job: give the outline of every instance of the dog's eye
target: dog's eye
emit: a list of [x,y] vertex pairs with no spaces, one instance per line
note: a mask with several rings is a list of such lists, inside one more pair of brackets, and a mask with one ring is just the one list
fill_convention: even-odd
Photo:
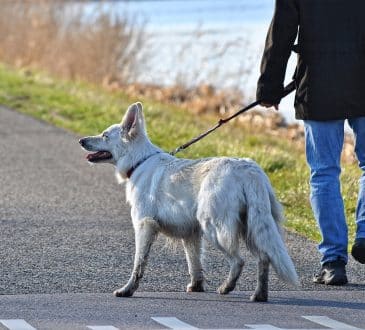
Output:
[[107,134],[108,133],[103,133],[102,136],[103,139],[107,140],[109,138]]

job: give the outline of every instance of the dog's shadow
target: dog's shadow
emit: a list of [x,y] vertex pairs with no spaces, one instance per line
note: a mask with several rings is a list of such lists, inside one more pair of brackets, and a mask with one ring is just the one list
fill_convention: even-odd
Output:
[[[297,298],[293,292],[298,292],[298,296],[302,295],[303,291],[291,291],[291,295],[288,297],[277,297],[275,291],[271,291],[268,302],[260,303],[261,305],[278,306],[283,306],[314,307],[312,306],[327,308],[342,308],[357,310],[365,310],[365,302],[338,301],[337,299],[318,299],[323,291],[304,291],[308,297],[302,298]],[[207,304],[208,303],[221,304],[228,303],[251,304],[257,304],[257,302],[251,302],[247,299],[251,293],[246,291],[242,292],[236,292],[223,296],[217,294],[216,292],[208,292],[202,293],[190,293],[183,297],[180,293],[175,298],[173,293],[167,297],[155,296],[134,296],[135,299],[142,299],[164,301],[182,301]],[[345,292],[358,291],[365,291],[365,284],[349,284],[345,287],[352,290],[345,290]],[[342,291],[330,290],[325,293],[333,293],[337,292],[341,295]],[[313,292],[313,296],[308,296]]]

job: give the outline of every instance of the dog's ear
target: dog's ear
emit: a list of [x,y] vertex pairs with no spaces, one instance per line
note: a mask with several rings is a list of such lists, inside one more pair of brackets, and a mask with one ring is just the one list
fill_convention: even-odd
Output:
[[129,107],[121,123],[122,129],[126,131],[131,138],[135,137],[140,133],[144,133],[145,129],[144,130],[144,125],[143,108],[141,103],[137,102],[129,106]]

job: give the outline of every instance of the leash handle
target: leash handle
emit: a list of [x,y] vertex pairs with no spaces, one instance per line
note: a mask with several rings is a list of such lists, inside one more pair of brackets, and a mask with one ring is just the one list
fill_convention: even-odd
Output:
[[[258,105],[263,101],[260,100],[256,100],[256,101],[250,104],[244,108],[238,111],[229,117],[228,117],[224,119],[221,118],[216,125],[184,144],[178,147],[174,150],[169,153],[172,155],[174,155],[182,150],[186,149],[186,148],[200,140],[214,131],[218,128],[232,119],[249,110]],[[282,99],[288,95],[293,91],[296,89],[295,82],[294,80],[286,86],[284,88]]]

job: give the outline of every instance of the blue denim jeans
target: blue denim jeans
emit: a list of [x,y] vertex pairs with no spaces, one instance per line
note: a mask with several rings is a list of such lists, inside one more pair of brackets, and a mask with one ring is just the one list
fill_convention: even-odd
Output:
[[[318,247],[322,255],[321,263],[340,259],[347,263],[348,257],[347,251],[348,241],[348,235],[343,202],[339,178],[341,171],[340,161],[344,138],[344,120],[326,121],[316,121],[304,120],[307,162],[310,168],[310,184],[311,188],[310,199],[313,212],[321,232],[322,240]],[[362,174],[359,181],[359,192],[356,213],[356,238],[365,238],[365,116],[348,120],[350,126],[354,132],[355,140],[355,152],[362,170]]]

